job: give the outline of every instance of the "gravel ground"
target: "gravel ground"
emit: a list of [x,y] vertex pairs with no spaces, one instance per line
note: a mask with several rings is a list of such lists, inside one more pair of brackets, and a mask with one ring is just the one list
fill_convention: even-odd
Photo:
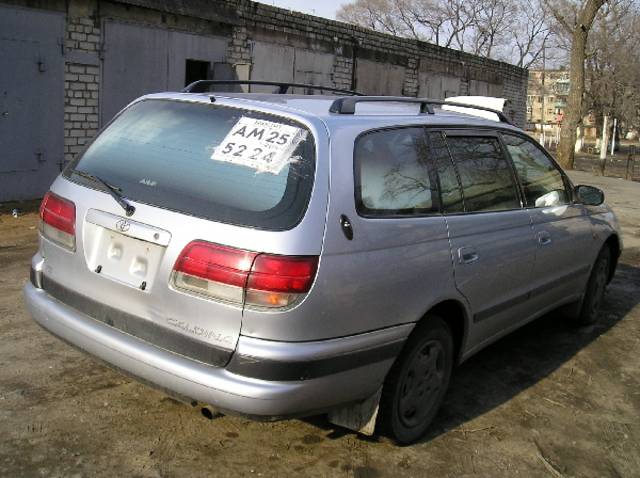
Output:
[[205,476],[307,476],[400,477],[418,476],[640,477],[640,270],[640,183],[574,172],[576,182],[601,186],[621,219],[626,247],[618,273],[607,293],[600,325],[578,330],[556,314],[549,314],[483,351],[458,369],[443,407],[430,432],[419,444],[400,448],[384,438],[367,439],[333,426],[322,417],[273,423],[258,423],[235,417],[204,418],[200,409],[180,404],[109,369],[44,332],[27,315],[20,290],[28,278],[28,263],[36,247],[36,214],[34,204],[20,204],[25,213],[16,219],[9,212],[14,205],[0,205],[0,475],[9,477],[54,476],[138,476],[142,477]]

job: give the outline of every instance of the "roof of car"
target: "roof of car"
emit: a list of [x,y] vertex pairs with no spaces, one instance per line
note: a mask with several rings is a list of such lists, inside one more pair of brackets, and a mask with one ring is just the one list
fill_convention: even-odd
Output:
[[[399,124],[416,123],[416,117],[420,118],[419,123],[433,125],[458,125],[496,128],[519,129],[509,123],[501,122],[497,119],[493,120],[473,114],[473,110],[467,113],[442,109],[442,107],[436,107],[432,109],[434,114],[420,113],[420,109],[416,105],[417,98],[406,98],[414,103],[401,104],[405,98],[390,97],[387,102],[373,101],[375,97],[357,96],[357,101],[368,104],[362,113],[358,111],[354,114],[341,114],[330,111],[337,99],[354,97],[339,95],[314,95],[218,92],[196,93],[169,92],[147,95],[143,98],[186,100],[207,103],[216,102],[225,103],[236,100],[244,104],[248,107],[270,108],[303,116],[312,116],[322,119],[326,124],[348,122],[356,120],[360,121],[368,119],[390,120]],[[367,103],[367,98],[372,98],[372,103]]]

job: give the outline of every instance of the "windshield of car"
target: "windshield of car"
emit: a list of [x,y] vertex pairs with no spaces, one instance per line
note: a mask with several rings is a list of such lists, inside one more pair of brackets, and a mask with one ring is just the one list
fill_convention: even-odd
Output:
[[69,172],[74,169],[96,176],[111,184],[116,184],[124,198],[216,221],[270,230],[282,230],[292,228],[302,219],[310,197],[315,167],[315,146],[313,136],[307,128],[296,122],[279,116],[241,109],[183,101],[152,99],[136,103],[119,115],[93,142],[80,157],[71,162],[64,176],[76,181],[83,181]]

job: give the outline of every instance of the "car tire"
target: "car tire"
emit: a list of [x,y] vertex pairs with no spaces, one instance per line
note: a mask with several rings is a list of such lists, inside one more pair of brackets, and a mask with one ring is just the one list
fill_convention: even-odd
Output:
[[411,444],[423,436],[438,410],[448,387],[453,366],[454,354],[453,340],[450,328],[439,316],[431,315],[426,317],[414,330],[388,374],[383,388],[380,405],[380,431],[401,444]]
[[592,325],[597,322],[599,315],[599,311],[609,278],[611,263],[611,249],[605,245],[601,250],[594,264],[590,275],[577,319],[577,322],[581,325]]

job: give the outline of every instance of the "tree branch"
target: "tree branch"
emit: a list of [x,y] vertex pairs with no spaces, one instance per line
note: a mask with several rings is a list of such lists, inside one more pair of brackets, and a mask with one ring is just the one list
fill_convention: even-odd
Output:
[[572,33],[573,29],[558,8],[557,8],[548,0],[542,0],[546,8],[552,13],[554,17],[558,22],[568,33]]

